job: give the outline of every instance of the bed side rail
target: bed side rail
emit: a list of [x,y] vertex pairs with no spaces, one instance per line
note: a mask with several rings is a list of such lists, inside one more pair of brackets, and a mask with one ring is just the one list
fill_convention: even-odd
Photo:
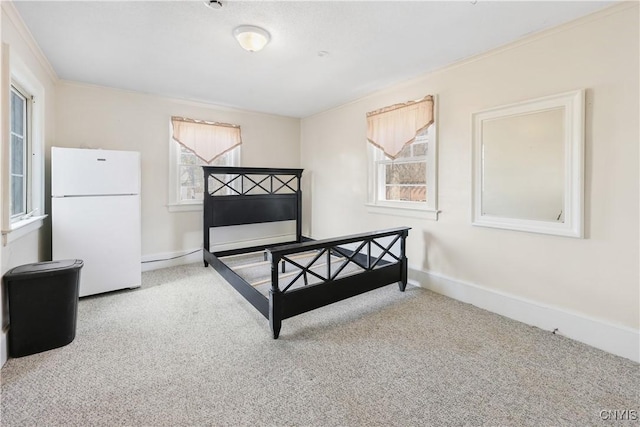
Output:
[[[408,235],[409,227],[396,228],[352,235],[348,236],[284,245],[266,249],[267,256],[271,264],[272,292],[281,293],[286,292],[302,278],[305,287],[312,282],[319,283],[325,283],[336,279],[349,268],[353,268],[359,271],[370,271],[391,264],[401,263],[405,272],[401,281],[406,282],[406,239]],[[279,276],[279,272],[286,265],[292,265],[295,272],[285,278]],[[299,254],[312,251],[314,255],[302,262],[298,260]]]

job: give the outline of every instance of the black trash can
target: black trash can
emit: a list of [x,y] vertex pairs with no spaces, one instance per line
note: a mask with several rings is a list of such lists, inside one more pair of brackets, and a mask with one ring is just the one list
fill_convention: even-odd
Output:
[[9,356],[14,357],[21,357],[64,346],[72,342],[75,338],[79,292],[80,271],[83,265],[83,260],[63,260],[28,264],[13,268],[4,275],[8,293],[9,317]]

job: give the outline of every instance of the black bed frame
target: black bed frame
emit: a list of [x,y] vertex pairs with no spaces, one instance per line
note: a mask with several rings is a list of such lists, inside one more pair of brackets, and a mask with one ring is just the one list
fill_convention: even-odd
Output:
[[[405,227],[314,241],[301,236],[301,212],[302,202],[301,181],[302,169],[229,167],[204,166],[203,226],[204,238],[203,258],[205,267],[210,265],[217,271],[264,316],[269,320],[274,340],[279,336],[282,320],[383,286],[397,282],[401,291],[405,290],[407,282],[407,260],[405,252],[405,242],[410,228]],[[210,239],[211,228],[226,226],[294,220],[296,225],[296,241],[272,245],[211,252]],[[223,257],[248,253],[265,250],[265,259],[270,260],[271,276],[271,287],[268,298],[256,289],[222,261]],[[329,257],[336,256],[345,261],[332,272],[330,259],[324,273],[312,270],[311,265],[323,256]],[[288,283],[279,283],[279,264],[283,269],[286,262],[299,268],[299,273]],[[306,265],[298,264],[291,255],[309,251],[316,251],[315,259]],[[343,269],[351,262],[363,271],[339,278]],[[293,283],[303,278],[305,286],[290,289]],[[400,254],[394,254],[392,248],[397,248],[399,243]],[[316,282],[307,284],[310,277]]]

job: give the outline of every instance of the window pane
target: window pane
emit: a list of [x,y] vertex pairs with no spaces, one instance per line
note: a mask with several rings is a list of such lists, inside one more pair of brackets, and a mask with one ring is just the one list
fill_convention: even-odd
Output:
[[202,200],[204,189],[203,171],[199,165],[180,165],[180,200]]
[[391,185],[386,187],[386,192],[385,196],[387,200],[426,202],[426,185],[418,186]]
[[27,98],[20,93],[14,86],[11,87],[10,112],[10,116],[11,135],[9,151],[10,187],[10,216],[14,219],[19,219],[20,216],[26,213],[27,208],[27,191],[26,186],[27,182],[26,157],[28,155],[27,126]]
[[25,213],[24,200],[24,178],[21,176],[11,176],[11,216],[17,215]]
[[412,144],[406,145],[400,152],[396,157],[396,159],[398,159],[412,157],[412,153],[411,150],[413,143]]
[[180,193],[178,198],[183,201],[200,200],[203,198],[204,185],[203,184],[203,173],[200,166],[205,163],[192,152],[179,144],[180,150],[179,180],[180,184],[179,189]]
[[25,135],[24,134],[24,120],[25,100],[20,95],[13,91],[11,93],[11,131],[21,136]]
[[180,162],[181,164],[190,165],[197,165],[203,163],[201,159],[200,159],[192,152],[186,148],[184,146],[180,145]]
[[402,163],[396,164],[394,163],[385,165],[385,182],[387,185],[392,184],[426,184],[426,162],[422,161],[420,162]]
[[414,142],[412,145],[413,152],[413,156],[418,157],[422,156],[426,156],[427,152],[427,145],[426,143],[422,143]]
[[417,136],[415,140],[411,143],[405,146],[401,151],[396,157],[396,159],[403,159],[407,158],[425,156],[427,151],[427,139],[426,134],[422,134]]
[[21,137],[12,134],[11,139],[11,146],[10,150],[11,164],[11,174],[24,175],[24,139]]
[[[204,175],[201,167],[208,164],[196,156],[193,152],[174,141],[172,142],[178,146],[179,154],[177,169],[178,175],[178,188],[177,202],[186,202],[199,201],[203,199],[204,187]],[[240,147],[239,146],[219,157],[207,165],[211,166],[234,166],[233,162],[239,153]],[[216,192],[216,189],[222,185],[215,180],[209,179],[209,192],[214,192],[218,195],[223,195],[238,194],[227,188]],[[240,189],[240,180],[236,180],[229,186]],[[224,174],[221,178],[225,182]]]

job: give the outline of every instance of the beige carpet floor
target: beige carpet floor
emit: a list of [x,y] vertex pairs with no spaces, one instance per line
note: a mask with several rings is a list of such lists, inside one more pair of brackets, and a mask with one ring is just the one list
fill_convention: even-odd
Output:
[[212,269],[196,264],[144,273],[142,288],[83,298],[79,303],[77,338],[69,345],[39,354],[9,360],[1,370],[1,426],[472,426],[542,426],[639,425],[635,422],[603,420],[603,411],[638,411],[640,376],[639,365],[543,330],[534,328],[410,285],[404,294],[394,284],[284,321],[280,339],[272,340],[267,321]]

